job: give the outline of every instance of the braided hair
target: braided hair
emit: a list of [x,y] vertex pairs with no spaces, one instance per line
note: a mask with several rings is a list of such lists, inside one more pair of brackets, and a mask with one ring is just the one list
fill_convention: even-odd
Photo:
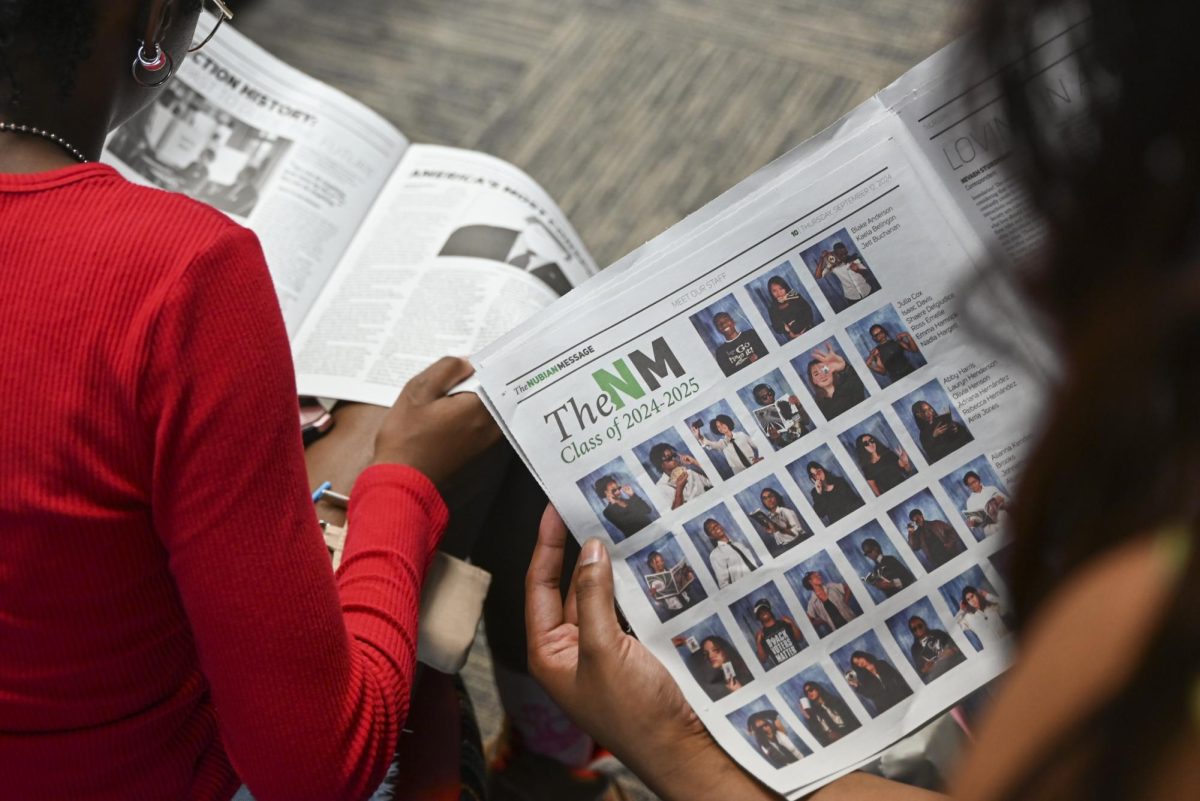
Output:
[[22,85],[18,72],[18,52],[31,53],[37,61],[37,68],[49,71],[57,81],[61,98],[66,98],[73,92],[77,67],[90,56],[95,27],[96,8],[95,0],[0,0],[0,108],[18,108],[21,102]]

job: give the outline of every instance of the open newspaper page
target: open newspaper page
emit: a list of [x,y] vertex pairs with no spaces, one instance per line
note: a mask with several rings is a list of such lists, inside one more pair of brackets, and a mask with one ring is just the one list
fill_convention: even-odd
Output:
[[597,272],[595,264],[558,206],[531,178],[505,162],[480,153],[433,146],[410,146],[401,133],[365,106],[284,64],[228,28],[201,52],[190,56],[154,104],[114,133],[104,156],[132,180],[182,192],[219,209],[255,231],[262,242],[290,335],[301,393],[390,405],[408,379],[443,354],[476,352]]
[[[1011,619],[1003,568],[1010,493],[1040,404],[1040,363],[1025,333],[972,290],[987,276],[989,245],[916,142],[907,121],[878,98],[569,296],[520,333],[475,357],[484,396],[578,538],[605,538],[613,555],[619,602],[640,638],[664,662],[717,740],[749,770],[782,793],[799,797],[867,759],[1001,673],[1007,663]],[[978,344],[970,330],[981,325],[1012,348],[996,355]],[[925,96],[929,108],[950,99]]]
[[510,164],[481,153],[436,146],[414,145],[405,154],[293,343],[300,390],[305,393],[390,406],[407,380],[443,354],[472,354],[512,330],[598,270],[558,205],[530,178]]
[[[979,239],[1019,265],[1036,254],[1046,232],[1014,175],[1004,168],[1012,147],[1010,127],[1002,109],[1002,94],[998,86],[988,80],[966,88],[959,77],[962,63],[969,63],[968,42],[962,40],[934,55],[880,93],[879,98],[898,114],[932,171]],[[1072,55],[1085,44],[1087,18],[1042,18],[1040,42],[1029,54],[1036,73],[1030,94],[1047,118],[1056,121],[1061,135],[1059,145],[1066,150],[1086,146],[1091,132],[1084,125],[1086,118],[1074,113],[1085,105],[1089,86]]]
[[132,180],[184,193],[213,206],[254,230],[261,240],[290,335],[294,335],[408,144],[401,133],[367,107],[282,63],[228,27],[201,51],[189,57],[152,105],[120,128],[109,140],[104,157]]

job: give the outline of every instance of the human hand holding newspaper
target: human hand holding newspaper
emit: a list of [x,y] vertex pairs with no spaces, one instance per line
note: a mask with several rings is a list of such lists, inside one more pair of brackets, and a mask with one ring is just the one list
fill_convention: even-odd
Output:
[[598,538],[585,543],[564,604],[559,587],[567,528],[553,506],[548,506],[541,523],[538,540],[526,578],[526,623],[530,671],[571,718],[618,757],[664,800],[705,798],[774,799],[779,797],[741,771],[715,742],[660,661],[636,639],[622,631],[616,617],[612,568],[608,553]]
[[376,437],[372,463],[405,464],[414,467],[436,483],[446,480],[462,467],[500,439],[501,432],[477,396],[470,393],[453,394],[453,388],[473,372],[470,362],[447,355],[422,371],[408,382],[383,420]]
[[[615,614],[612,566],[606,549],[597,538],[585,544],[564,604],[560,589],[566,526],[552,505],[548,506],[539,530],[539,536],[526,579],[526,621],[530,671],[573,720],[607,747],[664,801],[738,798],[747,801],[775,801],[781,797],[741,769],[716,742],[682,695],[677,684],[654,655],[636,639],[621,630]],[[888,799],[892,801],[934,801],[942,796],[862,773],[851,773],[809,796],[814,801]],[[655,713],[647,724],[647,711]]]

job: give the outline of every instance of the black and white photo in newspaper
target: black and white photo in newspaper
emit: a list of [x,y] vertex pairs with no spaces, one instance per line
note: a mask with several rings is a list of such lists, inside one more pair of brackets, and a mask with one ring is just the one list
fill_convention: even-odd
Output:
[[446,353],[470,355],[509,331],[597,272],[596,265],[556,203],[534,180],[510,164],[482,153],[430,145],[410,145],[401,132],[364,105],[286,65],[231,29],[187,60],[156,102],[113,133],[104,156],[131,180],[190,195],[254,230],[262,243],[292,343],[300,393],[390,406],[408,379]]
[[528,175],[502,160],[481,153],[431,145],[411,145],[388,180],[294,338],[293,349],[300,393],[391,406],[406,381],[445,353],[471,355],[528,320],[559,297],[597,272],[597,267],[568,220],[549,195]]
[[294,336],[409,143],[400,131],[367,107],[278,60],[229,27],[201,51],[190,56],[153,103],[114,132],[107,142],[104,158],[131,180],[186,194],[225,213],[257,234],[262,244],[290,337]]

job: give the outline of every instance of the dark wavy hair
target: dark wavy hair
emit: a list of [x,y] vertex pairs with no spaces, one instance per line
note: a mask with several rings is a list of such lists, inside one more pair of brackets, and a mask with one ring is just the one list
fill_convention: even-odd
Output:
[[860,650],[856,650],[851,654],[850,661],[851,666],[854,666],[854,661],[857,659],[861,659],[867,662],[871,666],[877,668],[879,664],[882,660],[867,652]]
[[[933,410],[933,405],[924,400],[917,400],[911,406],[911,413],[920,434],[924,435],[926,431],[931,431],[936,425],[936,421],[932,423],[928,422],[920,415],[919,410],[923,407],[929,406]],[[934,414],[936,419],[936,409],[934,409]]]
[[729,415],[723,414],[718,414],[714,419],[710,421],[710,430],[713,434],[723,436],[717,427],[717,423],[723,423],[732,433],[736,428],[735,423]]
[[872,433],[868,432],[859,435],[855,441],[855,455],[861,467],[870,464],[870,458],[864,443],[864,438],[870,438],[877,444],[876,451],[881,461],[898,462],[899,458],[895,451],[886,446],[880,438]]
[[826,688],[822,683],[811,681],[805,681],[802,687],[803,692],[806,693],[810,687],[816,690],[820,697],[824,697]]
[[[91,43],[95,33],[96,0],[0,0],[0,108],[20,107],[22,84],[19,74],[28,70],[49,71],[58,82],[61,97],[68,97],[74,89],[74,80],[78,66],[90,56]],[[37,63],[28,68],[18,63],[19,58],[29,54]],[[130,56],[131,60],[135,43],[131,42]]]
[[970,614],[974,614],[976,610],[967,602],[968,595],[975,595],[979,601],[978,611],[981,612],[994,605],[981,590],[972,585],[966,585],[961,592],[961,602],[965,610]]
[[[720,635],[705,636],[701,641],[702,645],[711,641],[725,656],[727,661],[733,664],[736,680],[743,685],[752,681],[753,677],[748,668],[745,661],[735,647],[724,637]],[[708,679],[711,683],[724,684],[725,680],[722,670],[718,668],[711,668],[711,674]]]
[[678,453],[678,451],[672,444],[659,442],[655,444],[649,451],[648,458],[652,465],[661,471],[665,453],[672,451]]
[[788,508],[784,498],[780,492],[770,487],[765,487],[760,493],[760,499],[764,496],[768,494],[772,495],[775,499],[778,508]]
[[[786,293],[790,294],[792,290],[789,284],[780,276],[772,276],[767,283],[768,290],[773,286],[779,286],[783,288]],[[771,301],[779,304],[772,296]]]
[[594,490],[597,496],[603,500],[606,496],[606,491],[608,486],[615,483],[620,484],[615,476],[610,474],[601,477],[594,482]]
[[[1075,797],[1101,800],[1139,797],[1188,725],[1200,655],[1200,608],[1189,590],[1200,582],[1200,550],[1196,543],[1200,510],[1200,416],[1193,411],[1200,389],[1196,350],[1200,337],[1200,117],[1192,100],[1200,87],[1200,50],[1191,39],[1200,22],[1200,5],[1157,0],[987,0],[982,7],[974,77],[997,76],[1014,146],[1011,162],[1044,222],[1047,236],[1035,262],[1007,273],[1056,345],[1062,364],[1040,438],[1029,455],[1012,510],[1016,539],[1010,571],[1019,628],[1025,625],[1054,589],[1091,560],[1147,533],[1182,524],[1193,542],[1167,610],[1152,625],[1147,646],[1121,688],[1061,737],[1012,789],[1009,798],[1027,798],[1049,768],[1073,750],[1084,759]],[[1035,79],[1046,68],[1037,24],[1047,13],[1064,13],[1080,20],[1061,37],[1066,59],[1060,68],[1076,70],[1088,91],[1068,125],[1047,110]],[[1114,364],[1139,363],[1139,387],[1132,393]],[[1140,465],[1136,488],[1114,465]],[[1071,475],[1075,491],[1061,493],[1061,476]],[[1114,320],[1134,336],[1113,336]],[[1152,271],[1153,290],[1142,285]]]

